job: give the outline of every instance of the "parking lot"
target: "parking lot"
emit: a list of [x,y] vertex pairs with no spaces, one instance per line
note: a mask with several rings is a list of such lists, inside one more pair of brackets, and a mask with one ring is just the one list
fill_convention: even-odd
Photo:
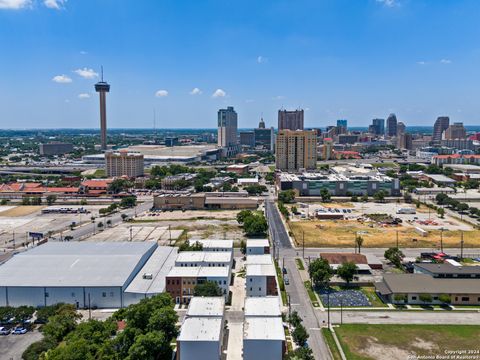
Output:
[[38,330],[34,330],[22,335],[12,335],[0,336],[0,358],[3,360],[18,360],[22,359],[22,354],[27,347],[31,344],[35,342],[40,340],[43,336]]

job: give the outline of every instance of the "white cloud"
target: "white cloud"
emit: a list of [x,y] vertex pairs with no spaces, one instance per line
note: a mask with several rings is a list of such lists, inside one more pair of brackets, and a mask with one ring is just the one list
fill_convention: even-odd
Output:
[[418,61],[417,64],[420,65],[425,65],[428,63],[424,61]]
[[202,92],[199,88],[196,87],[194,88],[190,91],[191,96],[192,95],[198,95],[202,94]]
[[89,69],[85,67],[86,68],[74,70],[75,73],[80,76],[86,79],[93,79],[97,77],[98,77],[98,73],[96,73],[93,69]]
[[252,103],[256,101],[253,99],[246,99],[245,102],[248,103]]
[[265,57],[260,55],[260,56],[257,57],[257,63],[262,64],[262,63],[266,63],[268,62],[268,58]]
[[212,95],[213,98],[224,97],[226,96],[226,92],[225,91],[221,89],[217,89]]
[[441,58],[440,63],[445,64],[451,64],[452,62],[451,60],[447,59],[442,59]]
[[20,9],[31,6],[31,0],[0,0],[0,9],[11,9],[15,10]]
[[90,94],[86,93],[82,93],[78,95],[78,98],[81,99],[87,99],[91,97]]
[[286,98],[286,97],[282,95],[279,95],[272,98],[275,100],[282,100]]
[[73,80],[69,77],[63,74],[62,75],[58,75],[53,77],[52,80],[53,81],[57,83],[71,83],[72,81]]
[[397,0],[376,0],[377,2],[382,4],[387,7],[392,7],[399,6],[399,4]]
[[59,10],[64,8],[64,3],[65,5],[66,0],[44,0],[43,2],[44,4],[47,8]]
[[158,90],[155,94],[156,97],[164,97],[168,96],[168,91],[166,90]]

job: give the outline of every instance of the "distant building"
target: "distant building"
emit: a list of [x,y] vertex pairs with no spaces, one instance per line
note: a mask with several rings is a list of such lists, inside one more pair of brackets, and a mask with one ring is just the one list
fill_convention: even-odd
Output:
[[392,113],[392,114],[389,115],[386,121],[386,135],[390,137],[393,137],[397,135],[397,120],[396,115]]
[[39,144],[39,149],[40,155],[62,155],[73,151],[73,146],[71,143],[51,142],[53,143]]
[[224,149],[223,154],[224,156],[229,157],[236,155],[239,151],[239,148],[237,138],[237,130],[238,126],[237,122],[238,120],[237,114],[232,106],[230,106],[225,109],[220,109],[218,112],[218,146]]
[[445,130],[449,127],[449,117],[447,116],[442,116],[437,118],[434,125],[432,139],[433,142],[440,142],[442,139],[442,135]]
[[377,118],[372,120],[372,132],[376,135],[384,135],[385,133],[385,119],[381,119]]
[[266,129],[264,120],[262,118],[259,123],[259,127],[254,130],[255,148],[259,148],[267,150],[274,153],[274,144],[275,140],[274,129],[273,127]]
[[239,133],[240,141],[240,145],[244,146],[251,147],[253,148],[255,145],[255,133],[252,131],[242,131]]
[[322,155],[322,159],[324,160],[328,160],[332,159],[333,155],[333,139],[331,138],[325,138],[323,142]]
[[341,144],[355,144],[359,139],[359,135],[353,134],[340,134],[338,137],[338,143]]
[[337,121],[337,133],[339,134],[343,134],[347,133],[347,125],[348,123],[346,119],[340,119],[338,120]]
[[469,164],[480,165],[480,155],[469,155],[453,154],[451,155],[439,155],[433,156],[432,161],[433,164],[440,166],[447,164]]
[[107,151],[105,154],[105,165],[107,177],[114,177],[127,176],[132,178],[144,175],[144,158],[143,154],[129,152],[125,151],[115,152]]
[[412,141],[412,135],[408,133],[402,133],[397,136],[397,147],[400,149],[405,149],[410,150],[413,148]]
[[465,139],[466,137],[466,130],[461,122],[456,122],[448,127],[445,131],[445,136],[443,137],[447,140],[456,139]]
[[278,110],[278,130],[304,130],[304,110],[296,110],[292,111],[282,110]]
[[452,139],[448,140],[446,139],[441,141],[440,143],[442,147],[446,147],[455,149],[460,150],[476,150],[480,148],[480,144],[471,140],[464,138],[455,138],[457,139]]
[[213,209],[256,209],[259,204],[259,199],[252,197],[248,197],[248,192],[227,192],[205,193],[181,193],[177,192],[163,193],[154,196],[154,207],[157,209],[181,209],[190,210]]
[[170,147],[177,146],[179,144],[179,140],[178,137],[166,137],[165,140],[165,146]]
[[280,130],[276,140],[276,168],[285,171],[297,171],[301,169],[312,169],[316,168],[317,152],[316,146],[317,142],[316,131],[304,131],[300,130],[296,131],[286,130]]
[[405,134],[406,128],[405,124],[402,122],[398,122],[397,125],[397,130],[396,134],[397,136],[401,136],[401,135]]

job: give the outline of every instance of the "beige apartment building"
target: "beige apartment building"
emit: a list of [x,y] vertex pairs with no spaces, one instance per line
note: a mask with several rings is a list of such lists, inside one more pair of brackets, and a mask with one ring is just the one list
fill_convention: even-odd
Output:
[[294,172],[303,169],[316,169],[317,151],[317,138],[315,130],[298,130],[294,131],[290,130],[279,130],[276,142],[276,168],[283,171],[290,171]]
[[105,161],[106,173],[107,177],[114,177],[127,176],[132,178],[144,175],[144,155],[139,153],[134,153],[125,151],[115,152],[110,151],[105,153]]

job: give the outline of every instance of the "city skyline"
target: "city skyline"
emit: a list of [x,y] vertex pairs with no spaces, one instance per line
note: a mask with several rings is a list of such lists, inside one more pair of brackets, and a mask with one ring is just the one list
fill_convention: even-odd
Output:
[[216,1],[205,3],[144,3],[104,1],[0,0],[0,33],[4,34],[2,45],[0,97],[0,128],[98,128],[98,99],[92,87],[99,80],[100,66],[105,66],[105,80],[113,85],[107,107],[109,128],[152,128],[155,108],[157,128],[215,128],[217,109],[233,106],[238,111],[238,128],[255,128],[262,114],[267,126],[275,126],[278,109],[305,109],[305,128],[333,125],[337,119],[347,119],[350,127],[368,126],[373,118],[387,118],[389,113],[395,113],[399,121],[409,125],[433,125],[438,116],[449,116],[452,123],[461,122],[468,126],[478,124],[475,94],[478,71],[476,67],[480,54],[475,41],[479,32],[475,22],[480,9],[475,1],[446,2],[399,0],[394,1],[364,0],[353,3],[346,1],[303,1],[293,6],[287,2],[243,3],[226,4]]

